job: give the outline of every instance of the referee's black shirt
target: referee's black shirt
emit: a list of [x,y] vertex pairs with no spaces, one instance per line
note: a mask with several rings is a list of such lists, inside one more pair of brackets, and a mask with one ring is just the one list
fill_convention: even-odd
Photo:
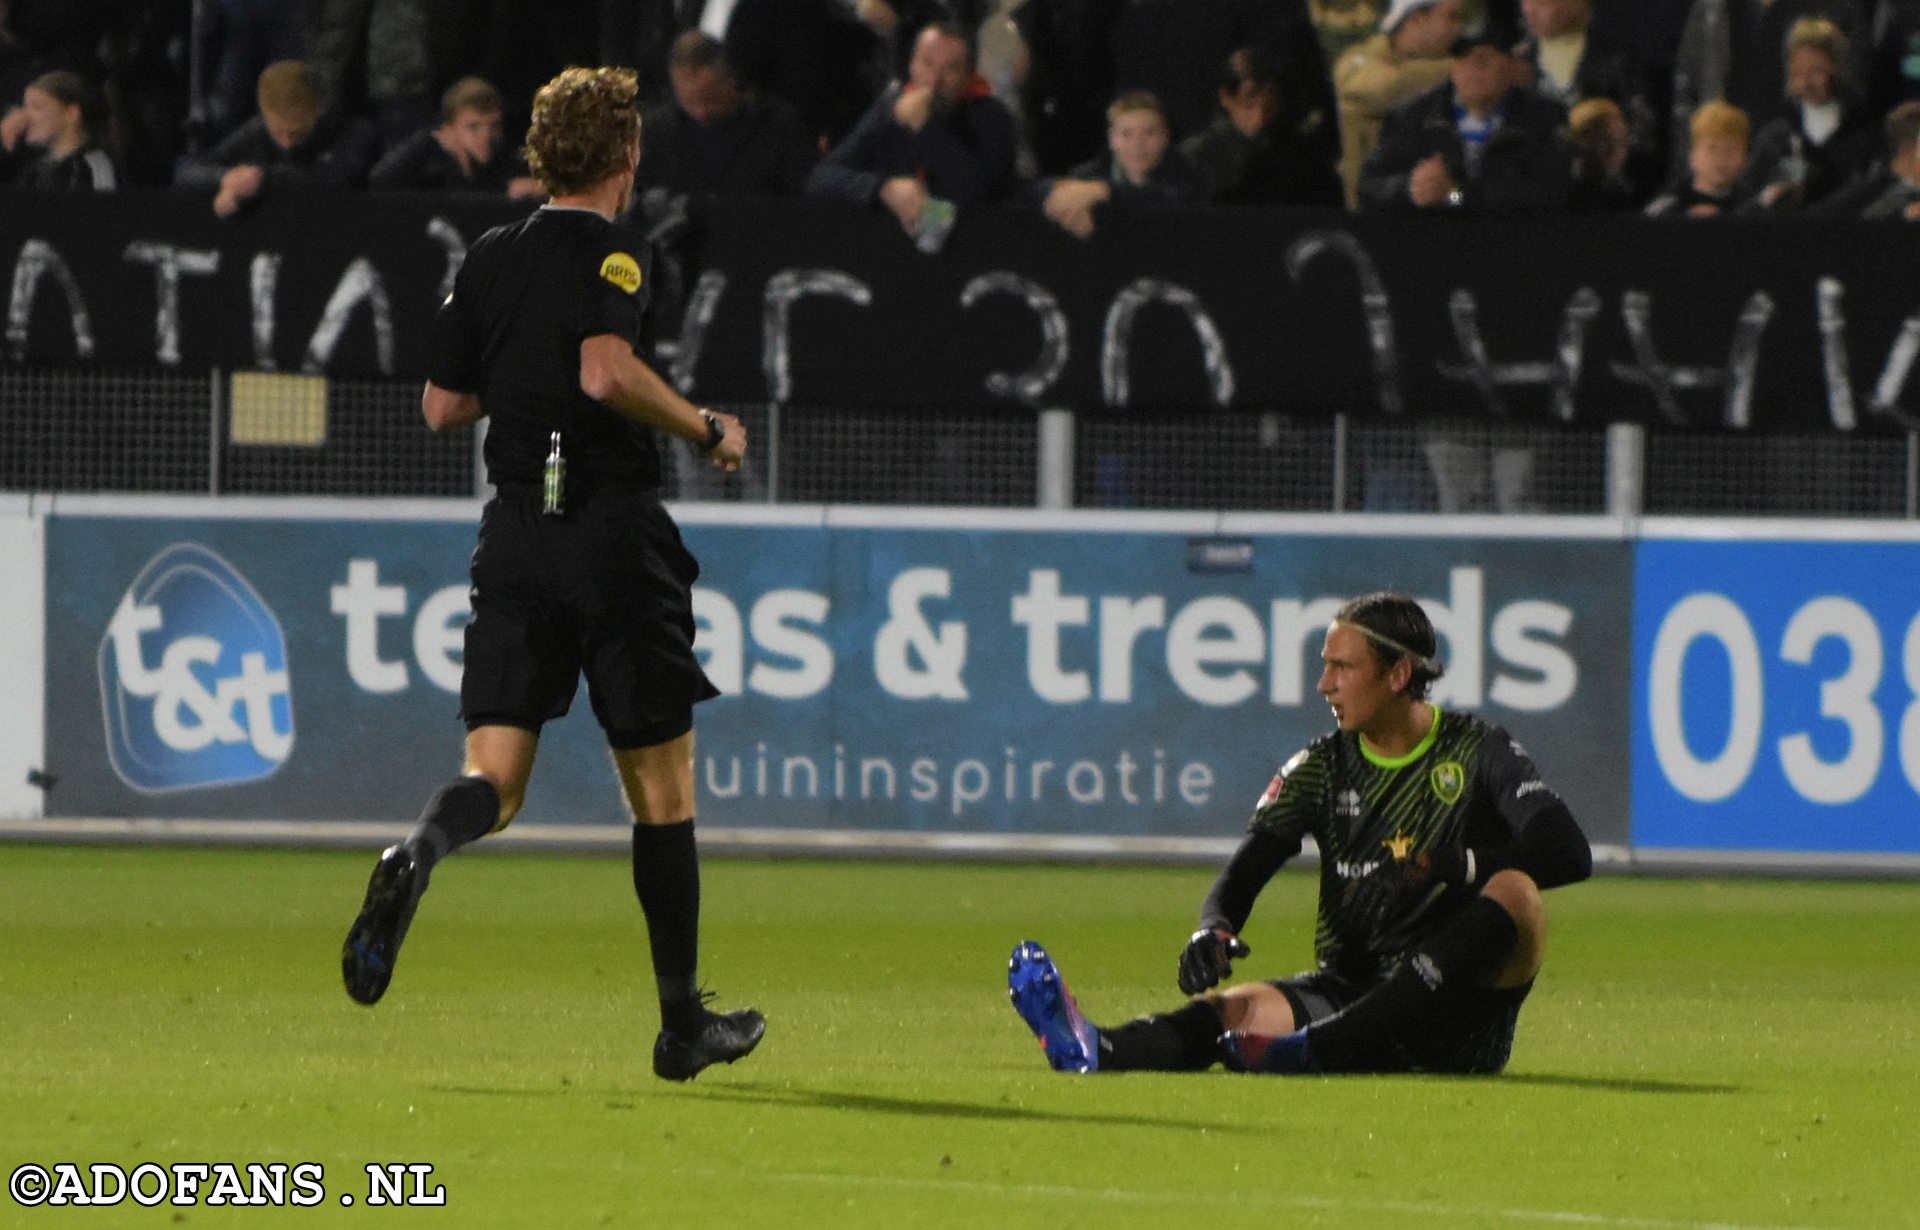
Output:
[[646,253],[627,233],[593,211],[548,206],[521,221],[492,229],[473,244],[435,321],[429,377],[435,385],[452,392],[478,394],[490,420],[484,451],[489,480],[504,491],[538,491],[553,431],[561,432],[570,494],[612,482],[631,489],[656,490],[661,480],[658,447],[651,431],[586,395],[580,388],[580,345],[587,337],[612,333],[628,340],[642,359],[651,361]]

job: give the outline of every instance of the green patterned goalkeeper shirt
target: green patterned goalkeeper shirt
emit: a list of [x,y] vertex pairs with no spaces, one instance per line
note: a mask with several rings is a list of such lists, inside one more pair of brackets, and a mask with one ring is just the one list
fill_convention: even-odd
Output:
[[1385,860],[1410,858],[1436,849],[1506,846],[1541,809],[1560,800],[1543,782],[1524,750],[1502,729],[1473,716],[1437,710],[1427,736],[1407,755],[1389,759],[1365,746],[1357,733],[1335,732],[1318,739],[1283,765],[1259,800],[1249,824],[1251,830],[1276,833],[1297,850],[1302,839],[1312,837],[1320,853],[1320,884],[1315,949],[1319,966],[1358,979],[1378,978],[1468,901],[1468,893],[1431,888],[1407,892],[1374,928],[1348,908],[1354,885]]

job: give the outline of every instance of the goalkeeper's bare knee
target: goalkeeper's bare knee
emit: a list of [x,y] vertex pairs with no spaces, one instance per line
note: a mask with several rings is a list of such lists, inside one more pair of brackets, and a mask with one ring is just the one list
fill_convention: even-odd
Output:
[[1513,951],[1494,979],[1495,987],[1510,988],[1522,985],[1537,974],[1543,963],[1546,939],[1546,916],[1541,892],[1532,878],[1519,870],[1507,869],[1494,874],[1481,889],[1481,896],[1495,902],[1513,919],[1517,933]]

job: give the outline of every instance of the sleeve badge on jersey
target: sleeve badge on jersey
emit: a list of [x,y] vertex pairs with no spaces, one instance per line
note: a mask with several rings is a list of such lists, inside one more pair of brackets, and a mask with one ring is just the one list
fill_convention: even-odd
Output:
[[1273,804],[1282,793],[1286,779],[1308,759],[1309,751],[1303,749],[1290,758],[1278,771],[1257,803],[1256,809],[1263,809]]
[[599,275],[626,293],[632,294],[638,291],[642,282],[641,268],[632,256],[624,252],[614,252],[604,259],[599,269]]

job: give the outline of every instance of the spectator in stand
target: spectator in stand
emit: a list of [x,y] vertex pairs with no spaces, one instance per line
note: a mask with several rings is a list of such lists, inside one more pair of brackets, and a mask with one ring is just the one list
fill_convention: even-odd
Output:
[[62,67],[95,81],[101,75],[113,40],[136,15],[128,10],[175,6],[125,3],[121,0],[11,0],[6,6],[6,27],[31,52],[42,72]]
[[1566,109],[1524,84],[1526,68],[1511,52],[1516,37],[1511,28],[1491,19],[1454,42],[1449,80],[1389,113],[1379,145],[1363,169],[1358,192],[1362,208],[1380,211],[1419,211],[1505,214],[1563,209],[1571,189],[1571,151],[1565,139]]
[[1851,90],[1847,76],[1848,44],[1845,35],[1830,21],[1811,17],[1796,23],[1789,33],[1786,62],[1786,106],[1758,130],[1739,192],[1757,210],[1789,212],[1817,202],[1868,171],[1877,153],[1876,123],[1867,116],[1862,100]]
[[1339,161],[1337,110],[1329,67],[1304,0],[1125,0],[1116,18],[1112,40],[1114,72],[1112,95],[1143,89],[1160,99],[1177,140],[1188,141],[1216,121],[1224,64],[1240,49],[1259,48],[1264,59],[1263,82],[1272,91],[1270,124],[1285,132],[1284,140],[1323,153],[1330,168]]
[[1845,188],[1835,192],[1807,212],[1809,216],[1920,221],[1920,100],[1901,103],[1889,112],[1883,124],[1887,145],[1886,158],[1876,164],[1872,172]]
[[[688,29],[697,27],[705,6],[698,0],[605,0],[598,4],[599,30],[597,64],[632,67],[640,84],[639,100],[643,111],[670,99],[669,60],[674,40]],[[724,36],[724,25],[714,37]]]
[[1862,210],[1859,216],[1868,220],[1890,219],[1920,222],[1920,100],[1899,104],[1886,117],[1885,130],[1889,148],[1885,174],[1892,182]]
[[1015,122],[1016,144],[1015,173],[1024,181],[1032,178],[1039,172],[1032,146],[1028,117],[1024,111],[1025,97],[1022,87],[1030,68],[1030,57],[1014,15],[1028,0],[986,0],[989,10],[974,32],[973,42],[976,71],[992,94],[1007,107]]
[[1220,111],[1210,126],[1181,145],[1181,151],[1199,174],[1207,200],[1215,204],[1260,205],[1340,206],[1342,198],[1336,167],[1337,148],[1321,139],[1320,129],[1304,130],[1284,104],[1279,66],[1272,52],[1264,45],[1249,45],[1232,52],[1226,59],[1216,92]]
[[1751,132],[1750,121],[1744,112],[1726,102],[1715,101],[1702,105],[1691,119],[1689,134],[1689,179],[1651,202],[1645,212],[1652,217],[1708,218],[1729,215],[1738,207],[1737,185],[1746,166]]
[[1615,103],[1629,126],[1628,160],[1625,174],[1647,194],[1664,176],[1664,107],[1651,92],[1648,77],[1639,66],[1632,50],[1594,26],[1594,0],[1521,0],[1525,35],[1516,52],[1530,69],[1535,90],[1570,109],[1588,99],[1608,99]]
[[434,122],[432,66],[430,60],[428,0],[308,0],[311,33],[306,61],[320,82],[321,96],[332,109],[352,114],[372,114],[382,149],[392,149]]
[[861,204],[878,203],[892,212],[908,235],[919,235],[931,202],[942,202],[931,216],[951,222],[949,210],[1006,196],[1015,185],[1014,162],[1016,143],[1013,120],[1006,107],[990,96],[974,70],[969,41],[957,26],[936,22],[919,33],[908,81],[889,89],[876,100],[849,135],[814,169],[807,186],[811,194]]
[[1867,81],[1869,70],[1870,25],[1867,0],[1693,0],[1682,35],[1674,68],[1671,101],[1673,161],[1676,175],[1684,174],[1679,165],[1692,113],[1704,102],[1719,99],[1731,103],[1751,117],[1769,115],[1778,107],[1788,33],[1802,17],[1825,17],[1846,35],[1854,62],[1848,65],[1848,80]]
[[[434,121],[433,99],[458,77],[476,74],[499,88],[505,108],[505,130],[517,146],[530,124],[532,103],[539,89],[568,65],[629,64],[646,50],[638,26],[649,19],[681,22],[681,14],[658,14],[655,0],[552,0],[543,4],[525,0],[425,0],[424,46],[406,54],[423,55],[428,72],[422,87],[426,113],[397,133],[400,138]],[[411,76],[401,60],[378,70],[363,56],[354,56],[348,82],[350,104],[360,106],[373,99],[372,78],[393,79],[396,97],[407,90],[398,84]],[[700,0],[679,0],[678,8],[699,15]],[[615,41],[629,38],[631,50],[621,55]],[[364,89],[352,81],[355,76],[366,77]],[[605,9],[618,7],[618,15],[602,16]],[[363,3],[387,3],[393,0],[359,0]]]
[[936,21],[949,22],[970,34],[978,29],[988,7],[982,0],[850,0],[855,16],[872,31],[879,45],[880,83],[884,85],[896,80],[904,80],[910,70],[917,32]]
[[280,0],[221,0],[199,6],[194,28],[195,54],[200,62],[211,66],[202,94],[191,100],[189,122],[196,148],[225,136],[250,118],[256,108],[255,89],[259,74],[269,63],[302,57],[306,51],[306,38],[299,7]]
[[798,195],[819,156],[797,111],[784,100],[744,89],[727,61],[723,45],[704,31],[690,28],[675,40],[668,60],[673,101],[646,111],[637,184],[642,194],[658,188],[675,197],[722,195]]
[[878,42],[870,29],[857,19],[848,0],[736,0],[721,31],[704,19],[700,26],[724,41],[729,62],[743,84],[761,94],[785,98],[805,118],[809,133],[823,149],[843,141],[866,112],[880,88],[870,70]]
[[1126,210],[1193,203],[1199,198],[1200,184],[1195,172],[1178,151],[1171,148],[1170,127],[1159,102],[1150,92],[1136,91],[1122,96],[1109,107],[1108,152],[1075,168],[1068,177],[1040,182],[1037,187],[1045,215],[1078,238],[1089,238],[1095,230],[1095,210]]
[[497,89],[482,78],[468,77],[454,83],[442,96],[442,121],[437,127],[423,128],[380,159],[368,176],[369,187],[380,190],[483,193],[521,199],[543,195],[517,154],[503,149],[503,102]]
[[0,117],[11,113],[26,88],[43,70],[34,54],[13,32],[9,24],[9,0],[0,0]]
[[363,186],[375,153],[376,135],[370,122],[323,110],[319,81],[303,61],[281,61],[262,71],[257,90],[260,113],[204,155],[184,162],[175,180],[178,187],[214,191],[212,206],[217,217],[229,218],[250,204],[279,192],[317,188],[351,188]]
[[1450,49],[1463,30],[1462,0],[1393,0],[1378,34],[1346,52],[1333,66],[1343,150],[1339,169],[1348,206],[1356,206],[1360,170],[1377,145],[1384,117],[1396,106],[1446,81],[1451,70]]
[[1870,75],[1866,78],[1869,108],[1873,114],[1888,113],[1903,102],[1920,100],[1920,0],[1882,0],[1875,20]]
[[101,121],[99,94],[82,77],[69,71],[56,70],[40,76],[24,89],[21,106],[0,121],[0,182],[44,190],[114,191],[119,184],[115,163],[95,137]]
[[124,184],[164,186],[171,183],[177,159],[184,146],[190,97],[189,71],[185,51],[191,40],[191,10],[183,4],[118,4],[114,25],[98,52],[99,74],[90,65],[77,71],[91,82],[97,81],[105,102],[95,136],[114,156]]
[[1381,28],[1384,15],[1383,6],[1372,0],[1308,0],[1309,18],[1320,41],[1325,61],[1333,65],[1349,50],[1371,39]]
[[1576,213],[1607,213],[1639,211],[1643,200],[1637,185],[1625,174],[1631,150],[1631,130],[1619,105],[1609,98],[1590,98],[1575,105],[1569,115],[1569,138],[1573,153],[1573,183],[1568,207]]
[[1021,112],[1040,174],[1059,175],[1097,150],[1107,125],[1100,103],[1115,96],[1112,45],[1114,28],[1123,0],[1025,0],[1012,14],[1026,49],[1027,70],[1020,87]]

